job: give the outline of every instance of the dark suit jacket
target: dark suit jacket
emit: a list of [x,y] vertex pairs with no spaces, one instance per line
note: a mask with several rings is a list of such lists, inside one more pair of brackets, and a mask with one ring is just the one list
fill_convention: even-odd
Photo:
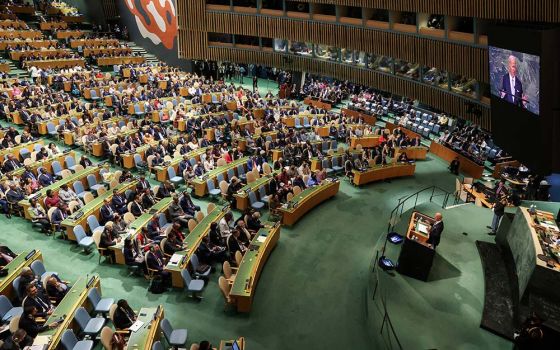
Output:
[[141,182],[143,181],[139,180],[136,187],[139,191],[140,190],[144,189],[149,188],[151,187],[149,183],[148,182],[148,181]]
[[126,201],[124,197],[120,195],[114,195],[111,202],[112,204],[120,214],[125,214],[123,213],[127,212]]
[[140,205],[136,202],[132,202],[131,207],[131,212],[134,216],[138,217],[142,215],[142,211],[143,209],[141,205]]
[[161,257],[157,257],[151,252],[147,254],[146,258],[147,266],[151,269],[153,269],[161,272],[162,271],[164,267],[163,262],[163,258]]
[[54,184],[54,179],[51,174],[47,173],[40,174],[38,179],[40,184],[44,187],[51,185],[53,182]]
[[443,221],[440,222],[433,225],[430,231],[430,236],[427,242],[427,243],[432,244],[436,248],[440,241],[441,235],[444,229],[444,226]]
[[120,307],[117,307],[114,314],[113,318],[113,322],[116,328],[119,329],[126,329],[133,325],[133,320],[135,317],[134,312],[131,310],[125,310]]
[[514,90],[515,92],[512,97],[511,90],[511,85],[509,73],[503,76],[502,89],[506,94],[504,97],[505,100],[511,103],[522,106],[523,87],[521,81],[515,76],[515,85]]
[[31,338],[35,338],[41,332],[45,331],[48,327],[49,326],[44,325],[42,326],[38,325],[32,316],[30,316],[26,317],[22,315],[19,322],[19,328],[20,328],[24,329]]
[[112,210],[112,212],[108,209],[106,205],[103,205],[100,210],[100,224],[103,225],[107,222],[110,221],[112,221],[114,216],[115,210],[111,208]]
[[50,301],[47,296],[40,291],[38,291],[35,298],[27,297],[24,298],[22,305],[24,308],[28,306],[34,306],[37,310],[36,317],[45,317],[51,305]]
[[150,238],[155,236],[159,236],[159,233],[157,232],[160,228],[159,224],[157,221],[155,222],[151,220],[150,221],[147,225],[148,235],[149,233]]
[[52,214],[51,218],[51,222],[54,224],[60,224],[63,220],[64,222],[65,217],[62,211],[63,210],[61,210],[57,208]]

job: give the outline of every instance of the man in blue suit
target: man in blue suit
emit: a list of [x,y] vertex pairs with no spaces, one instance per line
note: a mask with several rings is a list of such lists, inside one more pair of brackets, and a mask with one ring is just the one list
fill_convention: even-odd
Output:
[[521,107],[525,107],[525,101],[524,100],[522,83],[517,76],[517,60],[515,56],[510,55],[508,59],[508,73],[503,76],[501,98],[505,100],[510,103],[517,105]]
[[126,200],[122,194],[121,194],[117,192],[119,191],[115,190],[113,192],[113,196],[111,201],[112,205],[118,213],[122,215],[128,211],[127,207],[127,203]]
[[40,174],[38,178],[40,184],[44,187],[45,187],[49,186],[55,182],[53,176],[49,173],[43,168],[39,168],[41,169],[39,170]]
[[113,221],[116,211],[112,206],[111,203],[107,197],[104,201],[104,203],[100,209],[100,224],[103,225],[109,221]]

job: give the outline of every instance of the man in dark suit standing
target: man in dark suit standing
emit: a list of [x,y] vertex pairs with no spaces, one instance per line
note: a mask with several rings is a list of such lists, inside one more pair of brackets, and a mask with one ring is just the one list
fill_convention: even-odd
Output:
[[441,213],[436,213],[434,219],[435,217],[435,221],[434,223],[431,227],[429,231],[429,238],[427,242],[432,248],[436,249],[440,242],[441,235],[444,229],[444,224],[442,220],[443,218]]
[[501,98],[506,100],[507,102],[523,107],[525,106],[525,103],[523,95],[523,89],[521,81],[517,77],[517,60],[515,56],[510,55],[508,59],[508,73],[503,76]]

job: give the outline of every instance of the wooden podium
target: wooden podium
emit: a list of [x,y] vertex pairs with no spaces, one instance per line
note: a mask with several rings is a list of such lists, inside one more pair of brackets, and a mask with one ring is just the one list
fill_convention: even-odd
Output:
[[428,231],[430,226],[435,222],[434,218],[428,216],[418,212],[413,212],[410,221],[405,239],[398,259],[397,270],[401,274],[418,279],[423,281],[427,281],[433,262],[435,254],[435,249],[431,247],[427,242],[429,235]]

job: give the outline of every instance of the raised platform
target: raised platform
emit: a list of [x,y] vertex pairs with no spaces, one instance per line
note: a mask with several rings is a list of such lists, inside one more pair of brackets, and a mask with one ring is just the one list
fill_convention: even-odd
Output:
[[[490,224],[492,217],[491,211],[472,205],[462,205],[446,210],[432,203],[418,205],[415,209],[432,217],[437,211],[443,214],[445,227],[428,280],[424,282],[401,275],[394,271],[386,272],[377,268],[375,273],[370,273],[370,281],[366,298],[368,321],[368,327],[378,348],[398,348],[395,338],[387,328],[383,329],[382,338],[378,337],[383,319],[383,301],[385,301],[390,319],[403,349],[472,349],[476,348],[495,349],[511,349],[511,342],[480,327],[482,317],[485,294],[485,285],[483,269],[475,241],[493,243],[493,237],[488,235],[486,225]],[[404,213],[394,230],[404,235],[412,210]],[[401,247],[388,243],[385,256],[397,262]],[[383,245],[384,234],[373,249],[372,254]],[[373,301],[372,296],[375,286],[377,286],[376,296]],[[404,331],[414,329],[414,332]]]

